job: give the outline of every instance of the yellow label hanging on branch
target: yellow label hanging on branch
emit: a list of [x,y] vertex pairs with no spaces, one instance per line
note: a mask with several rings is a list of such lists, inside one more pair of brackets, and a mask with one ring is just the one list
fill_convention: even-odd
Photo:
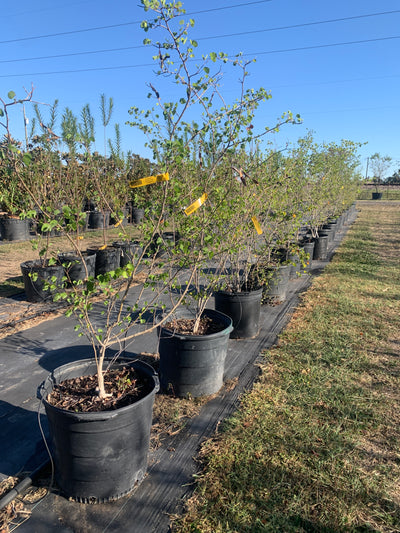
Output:
[[154,176],[150,176],[142,178],[137,180],[131,181],[129,185],[130,185],[131,188],[136,188],[156,183],[164,182],[165,181],[169,181],[169,174],[167,171],[166,173],[160,174]]
[[200,206],[204,204],[208,197],[207,193],[204,193],[204,194],[189,206],[184,210],[185,214],[188,216],[190,215],[197,210]]
[[254,216],[252,216],[251,219],[258,234],[260,235],[264,232],[263,231],[256,217]]

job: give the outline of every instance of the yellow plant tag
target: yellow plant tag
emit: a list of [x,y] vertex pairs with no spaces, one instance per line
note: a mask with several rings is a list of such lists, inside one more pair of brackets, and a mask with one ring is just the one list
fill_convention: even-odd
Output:
[[204,193],[204,194],[189,206],[184,210],[185,214],[188,216],[190,215],[197,210],[200,206],[204,204],[208,197],[207,193]]
[[168,172],[154,176],[150,176],[136,180],[130,182],[130,184],[129,184],[131,188],[136,188],[156,183],[164,182],[165,181],[169,181],[169,173]]
[[78,236],[78,240],[83,240],[84,237],[82,236]]
[[107,245],[102,245],[104,246],[99,247],[99,250],[103,250],[107,248]]
[[261,227],[258,221],[255,216],[252,216],[251,219],[258,234],[261,235],[263,232]]
[[115,227],[117,227],[122,224],[123,220],[124,219],[119,220],[114,226]]

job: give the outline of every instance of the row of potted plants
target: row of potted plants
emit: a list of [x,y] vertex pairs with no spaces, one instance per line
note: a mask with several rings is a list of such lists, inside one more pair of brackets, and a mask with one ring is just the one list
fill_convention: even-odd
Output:
[[[33,90],[19,100],[13,92],[1,100],[0,124],[5,127],[0,172],[4,198],[11,202],[11,211],[27,218],[41,212],[44,231],[63,230],[71,244],[67,254],[48,258],[46,245],[39,252],[49,266],[62,263],[61,279],[52,274],[42,287],[57,301],[66,301],[67,315],[76,317],[78,335],[85,335],[93,348],[94,360],[73,364],[55,371],[44,384],[41,395],[49,418],[56,466],[56,478],[64,493],[81,501],[106,501],[126,495],[145,474],[152,403],[159,386],[155,372],[143,364],[119,357],[122,351],[134,352],[134,340],[158,329],[161,388],[177,395],[204,395],[216,393],[222,385],[224,363],[229,335],[240,337],[257,335],[257,317],[249,318],[249,328],[238,319],[207,307],[212,294],[231,295],[240,300],[239,308],[246,318],[251,317],[242,300],[255,299],[259,308],[263,290],[266,298],[282,299],[282,295],[265,292],[282,265],[301,273],[312,257],[307,242],[317,238],[324,223],[337,224],[356,197],[357,187],[357,145],[347,142],[317,145],[309,135],[286,153],[262,149],[263,136],[285,124],[293,124],[301,120],[288,112],[258,134],[252,125],[259,105],[271,97],[265,89],[246,89],[248,63],[239,55],[232,59],[223,53],[211,53],[195,64],[193,59],[197,43],[188,36],[194,21],[185,19],[181,2],[142,0],[144,11],[152,16],[141,24],[148,37],[153,31],[162,41],[145,38],[145,44],[157,46],[158,75],[175,81],[176,102],[164,102],[154,85],[149,83],[154,109],[131,108],[131,124],[148,136],[154,162],[123,156],[111,142],[109,155],[92,154],[93,125],[88,106],[80,127],[70,112],[64,112],[63,135],[55,136],[52,121],[35,148],[25,150],[10,135],[9,106],[33,101]],[[118,247],[108,241],[105,227],[103,249],[129,250],[127,261],[94,273],[90,271],[90,254],[82,252],[80,238],[86,219],[81,197],[93,199],[100,211],[111,210],[120,229]],[[143,202],[144,214],[132,243],[121,220],[129,193]],[[228,105],[220,92],[221,72],[229,66],[240,73],[239,97]],[[111,104],[103,98],[103,127],[108,124]],[[60,136],[68,147],[63,157],[58,145]],[[71,272],[79,265],[79,278],[71,279]],[[216,307],[228,312],[217,295]],[[15,183],[25,199],[13,193]],[[40,275],[30,271],[28,278],[34,281]],[[78,156],[77,145],[85,152]]]

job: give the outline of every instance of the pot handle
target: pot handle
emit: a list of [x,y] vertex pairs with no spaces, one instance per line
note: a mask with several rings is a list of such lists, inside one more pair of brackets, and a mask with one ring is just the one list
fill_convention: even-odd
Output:
[[155,383],[155,387],[154,389],[155,393],[158,393],[160,389],[160,383],[158,374],[155,371],[153,375],[153,376]]
[[45,381],[43,381],[37,388],[36,395],[37,399],[42,401],[43,400],[45,399]]

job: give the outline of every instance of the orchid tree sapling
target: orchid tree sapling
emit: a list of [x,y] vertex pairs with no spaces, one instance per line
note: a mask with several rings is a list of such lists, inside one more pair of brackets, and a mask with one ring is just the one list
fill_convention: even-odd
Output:
[[[249,62],[245,61],[240,54],[232,59],[222,52],[212,52],[196,60],[195,53],[198,43],[188,35],[195,21],[185,19],[182,3],[163,0],[141,0],[145,11],[152,14],[152,18],[142,22],[142,27],[149,36],[145,38],[144,44],[153,47],[155,54],[153,58],[158,65],[157,80],[148,84],[149,89],[148,98],[155,100],[155,106],[147,111],[134,107],[129,111],[134,118],[129,124],[140,129],[148,138],[148,147],[152,149],[154,159],[161,171],[168,172],[170,180],[164,185],[168,193],[168,208],[175,227],[179,233],[180,262],[198,282],[191,293],[196,301],[197,312],[194,327],[195,333],[208,299],[218,284],[217,276],[203,278],[210,261],[218,261],[222,266],[226,249],[220,225],[235,204],[231,198],[239,193],[235,184],[223,183],[218,179],[219,171],[227,154],[247,145],[272,130],[268,128],[259,134],[254,134],[253,123],[254,115],[260,104],[272,96],[263,88],[256,90],[246,88]],[[233,102],[227,102],[220,86],[225,70],[230,67],[239,70],[238,96]],[[164,101],[162,91],[162,84],[156,84],[163,78],[173,82],[177,96],[176,101]],[[281,119],[279,123],[294,123],[297,119],[289,113]],[[150,38],[151,31],[156,35],[155,39]],[[162,218],[162,212],[154,215]]]

